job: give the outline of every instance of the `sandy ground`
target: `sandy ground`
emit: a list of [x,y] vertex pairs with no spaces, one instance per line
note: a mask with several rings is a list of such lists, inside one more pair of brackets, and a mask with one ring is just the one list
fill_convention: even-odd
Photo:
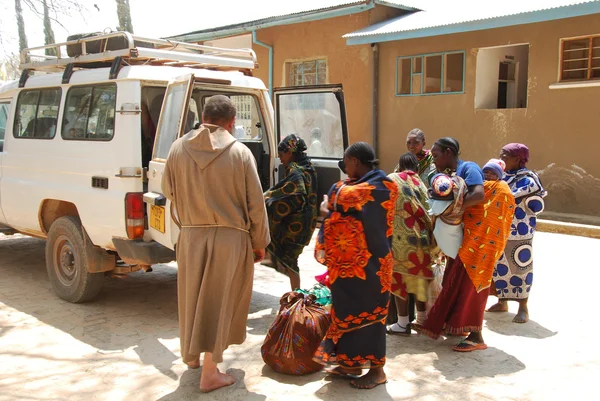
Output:
[[[369,391],[352,390],[346,381],[330,379],[322,373],[301,377],[286,376],[274,373],[261,359],[260,347],[278,309],[279,298],[288,288],[288,279],[263,266],[257,266],[246,344],[230,348],[221,367],[239,379],[236,385],[207,395],[198,393],[199,370],[187,370],[180,358],[176,308],[176,265],[158,265],[152,273],[135,273],[124,279],[107,279],[103,291],[94,302],[77,306],[60,300],[52,293],[45,269],[43,241],[22,236],[0,237],[0,400],[343,400],[347,399],[366,400],[597,400],[598,379],[600,371],[600,347],[596,337],[598,330],[595,283],[600,277],[599,263],[592,250],[600,246],[600,240],[540,233],[535,240],[536,274],[530,306],[532,321],[523,325],[510,323],[518,306],[512,304],[510,313],[486,315],[484,335],[490,349],[468,354],[455,353],[449,349],[456,339],[434,341],[420,336],[388,338],[388,384]],[[323,268],[314,262],[310,246],[301,257],[303,287],[309,287]]]

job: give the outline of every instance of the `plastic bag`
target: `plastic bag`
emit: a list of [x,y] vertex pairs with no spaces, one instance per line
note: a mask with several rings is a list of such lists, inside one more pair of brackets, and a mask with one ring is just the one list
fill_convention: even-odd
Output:
[[325,336],[330,325],[329,308],[317,304],[315,295],[306,295],[297,291],[284,294],[280,301],[280,310],[266,337],[261,349],[262,358],[267,365],[277,372],[292,375],[303,375],[316,372],[322,369],[323,365],[313,361],[312,358]]
[[331,300],[331,291],[324,285],[320,284],[316,284],[309,290],[305,290],[299,289],[295,291],[301,293],[307,296],[312,295],[316,298],[315,302],[322,306],[326,306],[331,305],[332,301]]
[[447,257],[439,257],[432,266],[433,278],[429,284],[428,291],[427,311],[428,313],[435,303],[442,289],[443,278],[447,261]]

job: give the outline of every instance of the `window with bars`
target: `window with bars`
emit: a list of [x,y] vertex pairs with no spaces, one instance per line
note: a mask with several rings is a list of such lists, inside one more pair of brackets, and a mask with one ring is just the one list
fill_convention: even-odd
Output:
[[561,81],[575,81],[600,79],[600,35],[571,39],[563,39],[561,49]]
[[428,95],[441,94],[455,94],[464,92],[465,56],[465,52],[446,52],[442,53],[409,56],[397,58],[396,89],[396,96]]
[[288,86],[302,86],[326,84],[327,82],[327,61],[324,59],[320,59],[316,60],[313,60],[297,62],[287,62],[288,78]]

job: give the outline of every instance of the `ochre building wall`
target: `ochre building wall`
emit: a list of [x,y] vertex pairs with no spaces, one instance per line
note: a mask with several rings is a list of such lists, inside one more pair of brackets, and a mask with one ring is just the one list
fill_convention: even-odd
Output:
[[[414,127],[422,128],[426,134],[428,145],[432,145],[435,139],[445,136],[455,136],[461,143],[462,158],[482,164],[492,157],[498,157],[501,148],[505,143],[518,142],[527,144],[531,152],[529,167],[538,171],[549,193],[546,199],[546,211],[569,215],[564,217],[570,220],[597,223],[594,219],[600,215],[600,168],[595,151],[599,144],[598,129],[600,125],[600,87],[564,89],[549,89],[550,85],[558,83],[560,39],[600,33],[600,18],[596,15],[555,21],[475,32],[384,43],[380,44],[379,133],[379,156],[386,171],[391,171],[401,153],[406,152],[405,141],[407,132]],[[475,110],[476,60],[479,48],[529,43],[528,96],[527,109]],[[465,94],[401,97],[395,95],[397,57],[456,50],[466,52]]]

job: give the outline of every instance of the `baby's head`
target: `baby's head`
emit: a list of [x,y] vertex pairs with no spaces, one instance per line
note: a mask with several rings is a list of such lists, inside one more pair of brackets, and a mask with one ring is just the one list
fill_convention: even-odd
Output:
[[485,180],[490,181],[497,181],[501,179],[503,175],[505,167],[504,161],[499,159],[491,159],[483,166],[483,172]]

